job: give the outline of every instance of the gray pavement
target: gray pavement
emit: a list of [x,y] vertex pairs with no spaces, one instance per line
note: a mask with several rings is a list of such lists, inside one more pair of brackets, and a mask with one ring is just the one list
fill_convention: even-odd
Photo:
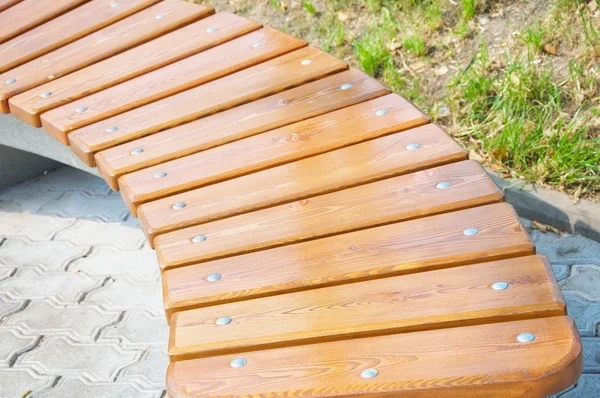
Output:
[[[118,193],[112,192],[101,179],[75,169],[67,167],[0,192],[0,398],[39,397],[88,397],[101,398],[164,397],[164,376],[168,360],[166,353],[168,331],[162,310],[160,278],[154,252],[148,247],[135,219],[130,216]],[[573,317],[583,338],[585,370],[578,383],[557,396],[587,398],[600,397],[600,243],[575,235],[556,235],[531,229],[538,251],[549,256]]]

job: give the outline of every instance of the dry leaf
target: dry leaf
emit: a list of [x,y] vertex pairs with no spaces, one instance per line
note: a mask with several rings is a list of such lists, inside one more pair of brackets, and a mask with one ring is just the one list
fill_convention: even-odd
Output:
[[344,22],[350,19],[349,15],[345,13],[341,12],[338,12],[337,17],[341,22]]
[[552,55],[558,55],[558,53],[557,49],[554,45],[546,44],[543,47],[544,52],[545,52]]
[[435,75],[438,76],[442,76],[448,73],[448,67],[444,65],[441,66],[435,70]]
[[561,234],[560,230],[556,228],[539,222],[534,220],[532,220],[532,226],[533,228],[545,233],[550,232],[555,233],[553,234],[559,235]]
[[592,0],[587,4],[588,8],[592,13],[596,11],[598,9],[598,5],[596,0]]
[[424,62],[418,62],[408,65],[410,69],[415,70],[413,71],[418,71],[426,67],[428,65]]
[[393,53],[395,53],[397,49],[398,49],[403,45],[397,41],[396,38],[393,38],[391,42],[390,42],[388,46],[389,50]]

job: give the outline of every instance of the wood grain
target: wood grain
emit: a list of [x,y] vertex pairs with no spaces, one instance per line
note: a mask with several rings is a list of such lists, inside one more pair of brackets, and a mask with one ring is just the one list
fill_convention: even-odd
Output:
[[[347,65],[328,54],[312,47],[306,47],[277,58],[170,97],[74,131],[68,136],[73,151],[82,158],[89,154],[163,130],[264,97],[277,93],[289,88],[347,69]],[[47,113],[42,115],[42,123],[51,126],[54,120],[46,119]],[[117,131],[108,135],[105,130],[113,126],[118,127]],[[301,65],[302,60],[313,60],[311,65]]]
[[[533,254],[536,250],[513,208],[505,202],[388,225],[276,248],[169,270],[162,274],[164,304],[168,319],[177,311],[342,284],[459,266],[472,263]],[[215,282],[210,282],[205,278],[214,273],[220,274],[222,278]],[[476,235],[466,236],[462,232],[469,228],[475,228],[479,231]]]
[[[441,398],[460,397],[541,397],[557,393],[574,384],[583,370],[582,347],[573,318],[560,316],[545,318],[399,334],[268,350],[175,362],[170,365],[167,374],[167,391],[173,398],[196,397],[361,397]],[[525,331],[535,334],[535,340],[529,343],[518,343],[515,336]],[[361,379],[360,372],[374,367],[380,372],[376,378]],[[247,365],[233,370],[228,363],[238,356],[247,360]]]
[[[555,281],[550,264],[541,256],[529,256],[406,275],[325,288],[177,312],[172,316],[170,328],[169,354],[173,360],[237,353],[256,350],[394,333],[399,333],[566,314],[566,305]],[[495,281],[505,281],[510,285],[506,290],[496,291],[490,287]],[[223,315],[233,319],[228,325],[220,326],[214,322]]]
[[[113,189],[118,189],[117,178],[124,174],[208,149],[326,113],[390,93],[381,83],[360,71],[353,69],[276,94],[214,115],[105,150],[96,154],[95,159],[100,173]],[[352,84],[352,90],[339,90],[340,86],[347,83]],[[144,152],[132,157],[131,151],[136,148],[142,148]]]
[[[37,127],[41,126],[40,114],[44,112],[144,74],[203,51],[260,28],[260,24],[230,13],[218,13],[152,40],[114,56],[60,78],[41,85],[36,88],[17,95],[10,99],[9,104],[12,114],[25,122]],[[52,96],[43,98],[39,96],[39,92],[52,92]]]
[[[4,72],[44,54],[105,27],[149,6],[156,2],[156,0],[129,0],[121,2],[119,7],[110,7],[110,1],[104,0],[93,0],[85,4],[13,39],[0,45],[0,73]],[[33,14],[39,11],[37,7],[29,12]]]
[[0,0],[0,12],[5,10],[21,1],[22,0]]
[[[8,99],[13,96],[37,86],[107,58],[199,19],[212,13],[212,9],[205,7],[177,0],[165,0],[100,30],[4,73],[0,74],[0,110],[5,113],[9,112]],[[16,82],[8,85],[2,83],[9,78],[15,78]],[[155,19],[158,14],[162,14],[166,16],[159,20]]]
[[[180,192],[219,182],[279,165],[288,163],[407,129],[425,124],[430,120],[419,110],[403,98],[395,94],[385,96],[276,129],[198,153],[125,175],[119,179],[119,186],[124,200],[133,213],[140,204]],[[167,172],[166,178],[157,179],[153,176],[159,172]],[[376,113],[380,110],[387,110],[387,114],[381,116]]]
[[[53,120],[53,128],[65,132],[91,124],[176,94],[269,60],[308,45],[305,41],[300,40],[271,28],[266,27],[164,67],[47,112],[44,116],[46,121]],[[86,107],[87,111],[80,113],[74,111],[81,107]],[[261,47],[254,47],[258,43],[262,43]]]
[[[3,10],[0,16],[0,44],[5,42],[56,17],[61,14],[65,13],[89,0],[24,0],[15,4],[14,1],[12,6]],[[8,1],[9,7],[12,2]]]
[[[266,170],[143,204],[137,209],[143,230],[152,245],[155,235],[264,208],[352,187],[416,171],[466,159],[468,154],[438,126],[431,124],[391,135]],[[185,208],[176,210],[171,207],[177,203],[186,203]],[[419,149],[407,150],[407,145],[419,143]]]
[[[284,245],[425,216],[437,214],[501,201],[503,197],[502,193],[489,178],[483,168],[475,161],[464,161],[356,187],[345,190],[273,207],[171,232],[157,236],[154,241],[160,266],[165,269]],[[205,242],[193,243],[191,239],[199,234],[206,237]],[[436,189],[437,182],[451,182],[450,188]]]

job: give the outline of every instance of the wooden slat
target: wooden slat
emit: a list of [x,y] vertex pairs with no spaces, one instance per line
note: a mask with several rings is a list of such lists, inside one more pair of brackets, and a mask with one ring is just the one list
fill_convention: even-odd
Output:
[[[5,113],[9,112],[8,99],[15,95],[111,56],[197,20],[212,13],[212,9],[178,0],[165,0],[96,32],[4,73],[0,74],[0,110]],[[3,84],[8,79],[17,79],[13,84]],[[155,19],[158,14],[166,15],[161,19]]]
[[[4,72],[44,54],[105,27],[147,7],[153,4],[157,0],[130,0],[119,3],[119,7],[110,7],[110,2],[106,0],[93,0],[13,39],[0,45],[0,73]],[[30,10],[32,14],[39,12],[37,8]]]
[[22,0],[0,0],[0,12],[5,10],[21,1]]
[[[77,130],[68,135],[72,149],[79,157],[84,158],[89,154],[169,128],[264,97],[345,69],[347,65],[328,54],[311,47],[306,47],[264,63],[181,93]],[[50,112],[42,114],[42,122],[47,131],[54,128],[56,137],[64,132],[52,126],[55,120],[49,118]],[[119,129],[108,135],[106,129],[113,126]],[[302,65],[301,60],[313,60],[311,65]]]
[[[167,320],[176,311],[202,307],[360,281],[459,266],[467,264],[533,254],[536,249],[512,207],[504,202],[450,213],[354,232],[214,261],[168,270],[162,274],[163,292]],[[475,235],[465,236],[462,231],[472,227],[480,231]],[[215,273],[222,276],[217,282],[206,281],[207,276]]]
[[[352,187],[416,171],[466,159],[468,154],[438,126],[431,124],[359,144],[238,178],[147,203],[137,208],[143,231],[152,245],[155,235],[264,208]],[[172,205],[185,202],[185,209],[173,209]],[[417,149],[407,149],[406,145],[419,144]]]
[[[244,353],[238,356],[228,355],[171,363],[167,373],[167,390],[172,398],[197,397],[363,397],[409,398],[490,397],[541,397],[557,393],[575,383],[583,368],[582,347],[573,318],[560,316],[545,318],[390,335]],[[528,343],[519,343],[515,337],[524,332],[535,334],[535,340]],[[245,358],[248,364],[240,368],[231,368],[229,362],[237,357]],[[360,372],[375,367],[379,373],[375,378],[363,379]]]
[[[95,159],[101,174],[113,189],[118,189],[117,180],[121,175],[181,157],[276,128],[326,113],[390,93],[387,89],[375,79],[355,69],[353,69],[308,84],[195,121],[105,150],[96,154]],[[338,90],[345,83],[353,84],[353,88],[348,90]],[[143,148],[143,153],[132,156],[131,151],[136,148]]]
[[[82,127],[181,92],[252,66],[306,46],[306,42],[268,27],[256,31],[154,71],[50,111],[44,115],[44,120],[54,120],[53,126],[62,132],[61,138],[67,140],[65,132]],[[79,113],[75,110],[82,107],[88,108],[85,112]],[[257,42],[262,45],[256,47]]]
[[0,43],[5,42],[47,21],[52,19],[61,14],[65,13],[74,8],[84,3],[89,0],[24,0],[15,4],[11,7],[4,10],[0,16]]
[[[173,360],[236,353],[255,350],[385,334],[407,332],[566,314],[566,305],[554,278],[551,266],[544,256],[528,256],[487,263],[483,263],[305,291],[178,312],[173,315],[170,327],[169,354]],[[506,290],[496,291],[490,287],[495,281],[505,281],[510,285]],[[231,323],[217,326],[216,319],[224,316],[231,317]]]
[[[110,58],[104,60],[42,85],[36,88],[12,97],[9,102],[11,113],[16,117],[36,127],[41,127],[40,114],[49,110],[110,87],[190,56],[260,28],[260,24],[230,13],[218,13],[214,15],[188,25]],[[40,97],[39,92],[52,92],[51,97]]]
[[[124,200],[135,215],[135,210],[140,204],[176,193],[211,184],[294,161],[425,124],[430,120],[419,110],[402,97],[392,94],[378,98],[261,134],[125,175],[118,180]],[[155,178],[157,172],[166,172],[167,176],[159,179]],[[386,115],[377,115],[378,110],[388,110]]]
[[[502,193],[489,178],[483,168],[475,161],[464,161],[356,187],[345,190],[269,208],[160,235],[154,241],[160,265],[165,269],[234,255],[241,254],[366,228],[501,201],[503,197]],[[452,185],[444,190],[436,188],[437,182],[448,182]],[[193,237],[204,235],[207,240],[197,243],[192,242]]]

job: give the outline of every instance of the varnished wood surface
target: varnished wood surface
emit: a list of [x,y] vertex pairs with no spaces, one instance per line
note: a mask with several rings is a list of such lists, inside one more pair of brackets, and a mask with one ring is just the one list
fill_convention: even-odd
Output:
[[[8,99],[15,95],[111,56],[197,20],[212,13],[212,9],[178,0],[165,0],[100,30],[4,73],[0,74],[0,109],[5,113],[9,112]],[[1,83],[10,78],[16,79],[15,83],[8,85]],[[155,19],[158,14],[166,15],[161,19]]]
[[[430,120],[419,110],[403,98],[395,94],[391,94],[263,133],[208,150],[125,175],[119,179],[119,184],[124,200],[132,211],[143,203],[180,192],[230,179],[236,177],[305,158],[425,124]],[[153,176],[159,172],[166,172],[167,176],[157,179]],[[387,114],[381,116],[376,113],[381,110],[386,110]]]
[[[502,193],[489,178],[483,168],[475,161],[464,161],[335,192],[224,219],[159,235],[154,241],[160,265],[165,269],[228,256],[236,255],[360,229],[501,201],[503,197]],[[435,188],[439,182],[450,182],[451,186],[445,189]],[[206,241],[193,243],[192,238],[199,235],[205,236]]]
[[[228,75],[306,46],[306,42],[268,27],[256,31],[133,79],[52,110],[44,115],[45,120],[54,120],[53,127],[65,132],[82,127],[178,93]],[[86,107],[87,111],[80,113],[74,111],[81,107]]]
[[[129,0],[120,2],[120,7],[110,7],[111,0],[92,0],[77,8],[54,19],[11,40],[0,45],[0,73],[4,72],[19,65],[105,27],[134,13],[153,4],[157,0]],[[4,21],[1,15],[0,20]]]
[[[260,351],[175,362],[169,366],[167,374],[167,391],[173,398],[196,397],[349,397],[447,398],[452,397],[542,397],[560,392],[574,383],[582,370],[582,347],[573,319],[561,316],[473,326],[399,334]],[[529,343],[519,343],[515,336],[524,332],[535,334],[535,340]],[[360,377],[362,370],[376,368],[380,374],[370,380]],[[247,364],[240,368],[231,368],[229,362],[236,357],[246,358]]]
[[[74,8],[88,1],[89,0],[24,0],[16,3],[9,1],[8,3],[10,7],[2,11],[0,27],[0,43],[5,42],[43,23],[52,19],[61,14],[65,13]],[[5,7],[0,4],[0,8]]]
[[0,12],[16,4],[22,0],[0,0]]
[[[73,152],[81,158],[85,158],[98,151],[166,129],[270,95],[277,93],[289,88],[347,69],[347,65],[328,54],[312,47],[306,47],[277,58],[181,93],[77,130],[68,135]],[[48,113],[42,115],[42,121],[45,126],[52,125],[55,121],[45,118]],[[110,135],[105,130],[113,125],[119,129]],[[302,60],[313,60],[311,65],[301,65]]]
[[[25,122],[37,127],[41,126],[40,114],[49,110],[110,87],[190,56],[260,28],[260,24],[230,13],[218,13],[188,25],[124,52],[74,72],[64,77],[49,82],[11,98],[9,102],[11,113]],[[40,97],[38,92],[53,92],[50,97]]]
[[[154,237],[158,234],[288,202],[337,191],[391,177],[466,159],[468,154],[438,126],[429,124],[424,126],[391,135],[266,170],[147,203],[138,207],[138,215],[144,232],[152,245]],[[172,209],[173,204],[186,203],[184,209]],[[419,144],[418,149],[406,149],[410,144]]]
[[[379,227],[203,263],[165,271],[162,275],[164,304],[168,320],[172,313],[183,310],[263,297],[353,282],[459,266],[472,263],[533,254],[535,249],[530,237],[521,224],[513,208],[504,202]],[[222,276],[218,281],[210,282],[205,278],[215,272]],[[462,232],[469,228],[475,228],[479,231],[476,235],[466,236]]]
[[[96,154],[95,159],[100,173],[113,189],[118,189],[117,179],[122,175],[230,142],[326,113],[389,93],[387,89],[375,79],[355,69],[347,71],[276,94],[214,115],[105,150]],[[352,88],[347,90],[338,89],[342,84],[352,84]],[[142,148],[143,152],[134,156],[130,152],[136,148]]]
[[[170,326],[169,355],[175,360],[243,352],[264,349],[385,334],[424,330],[566,314],[564,300],[554,278],[551,266],[543,256],[528,256],[487,263],[483,263],[336,286],[177,312],[172,317]],[[491,285],[498,281],[506,281],[510,287],[501,291],[492,290]],[[233,320],[228,325],[216,325],[216,319],[226,315]]]

